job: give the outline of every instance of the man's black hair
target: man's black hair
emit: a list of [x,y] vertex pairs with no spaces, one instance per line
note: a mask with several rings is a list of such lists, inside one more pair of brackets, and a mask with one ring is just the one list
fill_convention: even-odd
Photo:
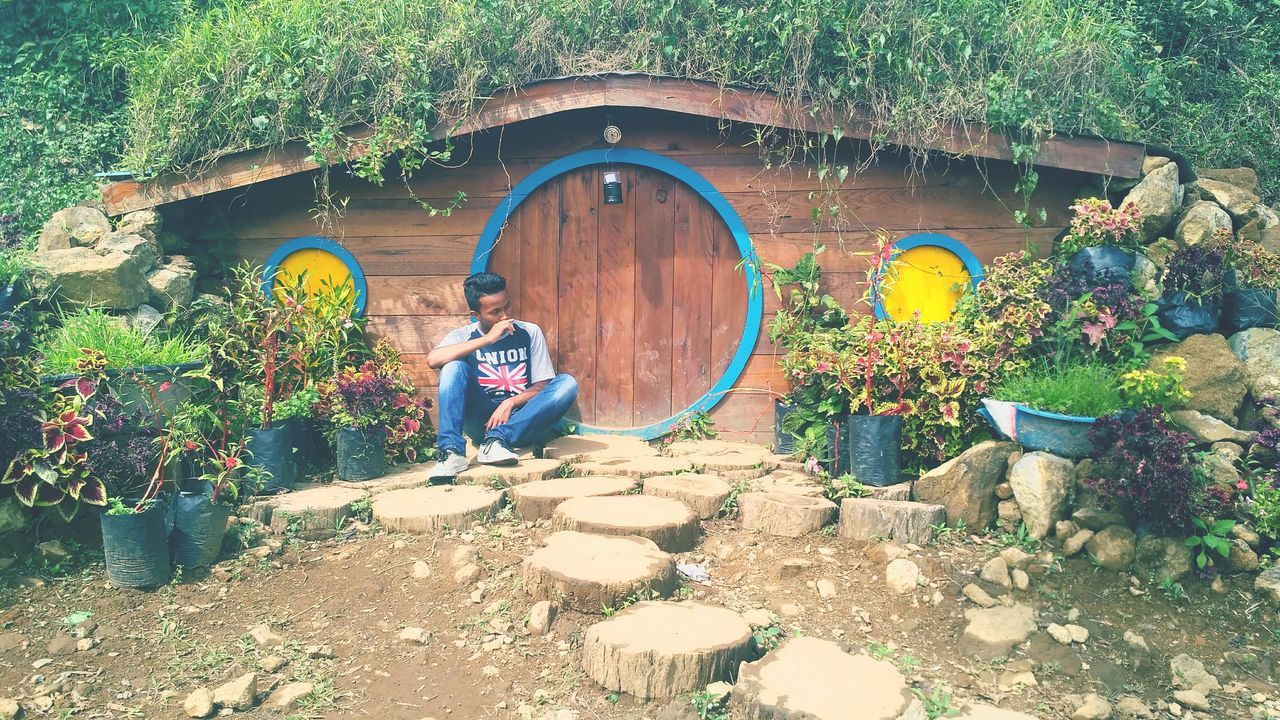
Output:
[[478,311],[480,307],[480,297],[500,293],[506,289],[507,282],[505,278],[499,274],[488,272],[479,272],[469,276],[463,283],[464,295],[468,306],[471,311]]

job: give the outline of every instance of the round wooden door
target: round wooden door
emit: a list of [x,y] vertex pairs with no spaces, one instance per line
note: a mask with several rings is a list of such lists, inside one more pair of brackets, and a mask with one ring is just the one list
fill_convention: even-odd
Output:
[[571,373],[579,381],[579,398],[570,418],[600,428],[640,428],[683,412],[706,393],[729,366],[742,337],[747,308],[747,289],[736,241],[714,209],[688,186],[665,173],[641,166],[614,165],[622,183],[622,204],[603,203],[602,166],[587,166],[559,175],[537,187],[510,215],[490,258],[489,268],[508,278],[516,318],[543,327],[557,372]]

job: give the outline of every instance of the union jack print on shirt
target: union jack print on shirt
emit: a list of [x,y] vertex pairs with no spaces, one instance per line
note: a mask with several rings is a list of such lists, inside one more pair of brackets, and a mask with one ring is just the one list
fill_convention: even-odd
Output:
[[491,393],[495,391],[511,394],[518,394],[524,392],[527,387],[527,363],[520,363],[514,366],[506,365],[495,366],[487,363],[478,363],[478,382],[480,386]]

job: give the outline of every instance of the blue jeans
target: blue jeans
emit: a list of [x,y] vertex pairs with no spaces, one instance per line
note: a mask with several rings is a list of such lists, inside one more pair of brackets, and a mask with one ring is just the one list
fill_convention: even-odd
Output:
[[476,381],[472,367],[465,360],[456,360],[446,364],[440,371],[438,403],[438,446],[440,450],[465,455],[464,430],[478,446],[484,439],[497,438],[511,447],[548,438],[559,424],[563,415],[577,398],[578,386],[574,377],[559,373],[538,393],[524,405],[514,410],[506,423],[486,432],[485,425],[500,402],[487,395]]

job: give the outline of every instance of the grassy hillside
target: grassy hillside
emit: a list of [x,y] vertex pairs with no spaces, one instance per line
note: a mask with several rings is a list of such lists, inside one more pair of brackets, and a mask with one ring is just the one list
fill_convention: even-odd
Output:
[[1034,131],[1083,132],[1170,145],[1204,165],[1250,165],[1257,168],[1271,198],[1280,188],[1280,0],[1127,1],[1065,0],[854,0],[838,4],[825,0],[394,0],[236,0],[214,3],[167,1],[69,3],[0,1],[0,214],[17,213],[27,238],[54,209],[92,194],[92,172],[121,167],[144,173],[198,165],[229,151],[303,138],[319,150],[332,148],[339,128],[355,122],[374,123],[383,152],[421,150],[430,125],[497,89],[546,77],[614,70],[636,70],[776,89],[788,98],[815,98],[826,111],[870,108],[882,129],[923,139],[943,120],[974,120]]

